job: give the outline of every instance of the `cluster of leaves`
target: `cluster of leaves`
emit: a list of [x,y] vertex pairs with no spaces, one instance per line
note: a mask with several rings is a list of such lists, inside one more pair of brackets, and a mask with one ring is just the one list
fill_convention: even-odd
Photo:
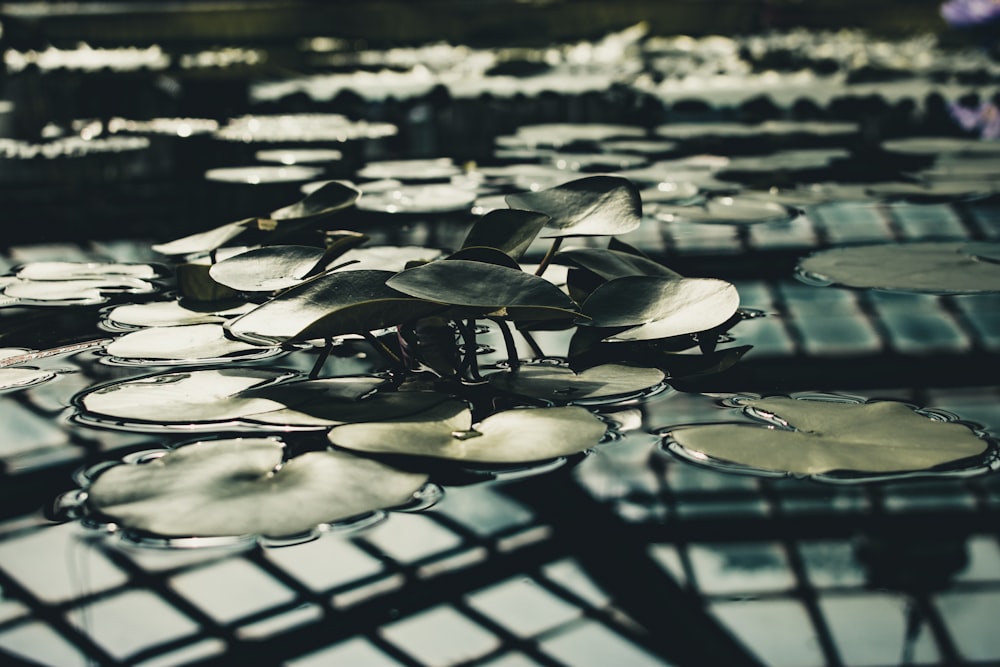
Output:
[[[412,259],[399,271],[365,261],[364,236],[356,233],[329,234],[326,248],[301,245],[262,245],[219,259],[219,247],[247,231],[268,228],[259,221],[243,221],[157,247],[163,253],[210,255],[200,280],[180,282],[186,297],[197,299],[239,295],[264,302],[224,325],[228,337],[265,347],[334,339],[351,334],[365,336],[386,356],[394,371],[432,371],[436,376],[480,380],[475,360],[475,321],[491,320],[499,327],[507,343],[510,371],[520,371],[511,325],[537,349],[530,337],[533,330],[575,330],[569,352],[569,364],[578,371],[603,363],[621,362],[670,372],[672,362],[685,373],[716,370],[735,362],[746,348],[714,353],[718,334],[738,320],[739,297],[734,286],[720,279],[682,277],[614,237],[634,231],[641,222],[641,202],[637,187],[622,177],[599,175],[576,180],[547,190],[507,195],[508,208],[491,211],[473,224],[460,248],[444,257]],[[303,212],[311,218],[348,207],[357,196],[346,186],[333,182],[291,208],[297,211],[294,225],[301,225]],[[551,248],[532,273],[519,263],[538,238],[552,238]],[[566,238],[611,236],[609,246],[561,250]],[[422,344],[422,332],[436,327],[454,332],[439,338],[445,349]],[[543,275],[554,263],[568,267],[564,286]],[[706,354],[702,364],[692,364],[690,355],[674,354],[700,345]],[[268,229],[287,232],[280,223]]]

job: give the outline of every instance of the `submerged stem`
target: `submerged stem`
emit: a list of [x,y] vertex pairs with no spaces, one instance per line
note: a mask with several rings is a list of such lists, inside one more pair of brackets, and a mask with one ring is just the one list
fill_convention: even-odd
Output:
[[366,341],[381,354],[386,361],[395,369],[405,371],[403,361],[390,349],[369,331],[364,331],[362,334]]
[[464,342],[464,352],[461,373],[469,372],[469,380],[478,382],[484,380],[479,372],[477,354],[477,346],[475,332],[475,320],[469,320],[465,321],[455,321]]
[[519,357],[518,356],[514,339],[507,322],[499,318],[492,318],[491,316],[490,320],[497,324],[503,337],[507,353],[509,367],[513,371],[518,369],[520,365]]
[[328,359],[331,353],[333,345],[333,337],[328,337],[325,342],[324,346],[320,352],[314,365],[309,374],[309,379],[317,379],[322,368]]
[[539,358],[544,357],[545,354],[541,347],[534,338],[528,331],[520,330],[518,331],[532,350],[533,357]]
[[535,273],[536,276],[541,276],[558,252],[562,244],[564,237],[556,237],[545,255],[541,261],[538,268]]

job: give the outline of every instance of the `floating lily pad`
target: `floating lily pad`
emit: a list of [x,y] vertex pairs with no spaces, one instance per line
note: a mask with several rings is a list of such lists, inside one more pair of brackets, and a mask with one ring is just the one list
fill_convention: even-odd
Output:
[[891,139],[882,142],[882,148],[889,152],[911,155],[921,155],[936,156],[941,154],[992,157],[1000,154],[1000,146],[997,142],[985,141],[976,138],[937,136],[928,136],[922,137],[916,136]]
[[70,305],[88,305],[104,303],[114,294],[143,294],[156,292],[156,288],[153,284],[140,279],[125,276],[116,278],[111,276],[103,279],[55,280],[17,280],[6,284],[3,288],[4,295],[30,304],[55,306]]
[[24,280],[41,281],[96,280],[124,278],[128,279],[149,280],[164,276],[165,271],[149,264],[127,264],[123,263],[42,261],[29,263],[21,266],[14,272],[17,277]]
[[282,353],[281,347],[263,347],[227,338],[221,323],[203,323],[197,324],[148,328],[126,334],[107,345],[105,351],[111,357],[120,362],[142,364],[150,362],[200,364],[221,363],[270,357]]
[[[372,393],[385,382],[378,378],[347,378],[339,377],[291,383],[263,389],[261,394],[289,404],[289,408],[247,417],[253,422],[286,426],[337,426],[345,424],[364,422],[377,422],[392,419],[399,419],[423,412],[451,400],[447,395],[428,391],[384,392]],[[354,388],[369,391],[351,393],[351,381],[357,383]]]
[[20,389],[28,386],[32,386],[53,379],[58,373],[49,369],[43,369],[31,367],[0,367],[0,391],[15,389]]
[[257,218],[248,218],[225,224],[213,229],[183,237],[170,242],[152,245],[152,250],[170,256],[184,256],[210,252],[219,248],[259,223]]
[[710,198],[700,205],[678,206],[672,207],[660,205],[656,207],[655,214],[658,219],[668,221],[684,221],[693,223],[742,225],[789,221],[797,215],[797,211],[774,201],[769,201],[754,197],[740,197],[720,196]]
[[598,175],[575,180],[545,190],[512,194],[506,197],[510,208],[535,211],[548,215],[551,219],[546,228],[546,236],[584,236],[625,234],[639,227],[642,215],[640,194],[637,187],[627,179],[616,176]]
[[798,269],[807,281],[841,285],[852,287],[935,293],[987,293],[1000,291],[1000,264],[976,258],[981,247],[987,249],[995,245],[964,242],[918,242],[884,244],[837,248],[818,252],[800,261]]
[[247,368],[222,368],[162,373],[123,381],[87,390],[74,399],[80,410],[87,416],[120,422],[144,422],[149,424],[202,425],[238,420],[246,416],[285,408],[286,404],[268,398],[246,393],[249,389],[289,376],[285,371]]
[[366,194],[358,201],[357,208],[366,211],[396,214],[442,213],[465,211],[470,211],[477,195],[475,190],[440,184],[433,185],[406,185],[390,190]]
[[745,409],[762,416],[771,424],[779,424],[778,428],[736,424],[699,425],[671,430],[667,436],[695,458],[708,457],[757,469],[784,472],[799,475],[813,475],[835,472],[884,473],[926,470],[982,455],[989,444],[965,425],[936,420],[920,414],[905,404],[888,401],[865,403],[812,400],[777,397],[744,401]]
[[586,409],[576,406],[509,410],[492,415],[473,427],[471,412],[462,403],[452,401],[407,419],[339,426],[330,431],[329,438],[334,445],[361,452],[422,456],[478,463],[510,464],[546,460],[584,451],[598,445],[606,432],[606,425]]
[[492,374],[488,376],[491,386],[513,394],[541,399],[557,404],[589,403],[635,397],[660,386],[665,378],[664,373],[658,369],[609,364],[594,367],[578,373],[568,367],[537,364],[523,365],[512,371]]
[[227,332],[238,338],[260,344],[272,344],[295,340],[309,340],[353,333],[361,333],[396,325],[428,314],[441,309],[440,305],[411,296],[386,286],[386,280],[397,274],[387,271],[365,270],[351,270],[323,275],[286,291],[250,312],[226,323]]
[[251,310],[256,305],[248,303],[242,303],[228,307],[200,310],[187,307],[175,300],[116,306],[108,311],[105,315],[106,322],[113,326],[126,327],[180,326],[182,325],[221,322]]
[[724,324],[735,314],[739,306],[739,294],[732,284],[722,280],[706,278],[679,278],[652,276],[627,276],[603,283],[584,302],[581,311],[591,319],[584,324],[596,327],[632,327],[608,339],[618,341],[663,338],[705,331]]
[[428,480],[424,474],[401,471],[379,462],[340,451],[308,452],[285,461],[283,444],[269,437],[198,442],[183,446],[147,462],[116,465],[103,471],[88,488],[87,506],[93,511],[118,523],[123,528],[166,536],[219,536],[256,535],[282,537],[308,532],[324,524],[407,503]]
[[504,310],[511,319],[543,319],[571,317],[577,313],[576,304],[558,288],[542,278],[504,266],[464,260],[441,260],[406,270],[386,280],[388,286],[411,296],[448,305],[479,308],[488,313]]
[[207,170],[204,175],[205,179],[210,181],[249,185],[302,182],[317,178],[323,173],[322,169],[315,167],[308,167],[297,165],[284,166],[262,165],[250,165],[252,166],[228,167],[220,167]]
[[364,179],[396,179],[410,181],[446,180],[461,173],[461,169],[449,158],[434,158],[430,159],[389,160],[370,162],[357,172],[358,177]]
[[514,135],[506,138],[497,138],[498,145],[539,147],[543,146],[560,147],[579,142],[590,142],[597,143],[616,138],[640,138],[646,136],[646,130],[642,127],[629,125],[594,123],[543,123],[545,124],[527,125],[519,127]]

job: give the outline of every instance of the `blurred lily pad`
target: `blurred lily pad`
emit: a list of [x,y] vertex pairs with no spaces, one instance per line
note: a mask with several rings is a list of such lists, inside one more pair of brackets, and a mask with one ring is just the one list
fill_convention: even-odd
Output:
[[786,425],[778,428],[738,424],[699,425],[671,430],[667,436],[690,453],[758,469],[810,475],[842,471],[877,473],[925,470],[984,454],[988,443],[963,424],[941,421],[919,414],[905,404],[889,401],[858,403],[811,400],[777,397],[745,401],[745,409],[764,415],[771,424]]
[[128,279],[151,280],[165,275],[166,271],[161,268],[148,264],[130,264],[122,263],[41,261],[24,264],[14,272],[17,277],[24,280],[41,281],[96,280],[124,278]]
[[578,179],[541,191],[510,194],[506,197],[510,208],[541,212],[551,218],[546,228],[546,236],[585,236],[625,234],[638,228],[642,213],[639,189],[629,180],[618,176],[598,175]]
[[583,403],[632,397],[661,385],[666,376],[659,369],[613,364],[604,364],[579,372],[567,367],[537,364],[521,366],[508,372],[495,373],[488,376],[489,383],[497,389],[518,395],[541,399],[557,404]]
[[334,445],[361,452],[433,457],[468,462],[506,464],[540,461],[581,452],[596,446],[606,434],[606,425],[586,409],[578,406],[546,408],[515,409],[494,414],[473,426],[471,411],[458,401],[452,401],[406,419],[347,425],[333,428],[328,435]]
[[702,205],[670,206],[660,205],[656,207],[655,214],[658,219],[668,221],[682,221],[706,224],[724,224],[743,225],[773,222],[786,222],[797,216],[797,211],[775,201],[770,201],[756,197],[746,197],[718,196],[707,199]]
[[3,295],[31,304],[57,306],[68,305],[88,305],[104,303],[114,294],[146,294],[155,292],[157,288],[151,283],[141,279],[125,276],[119,277],[109,276],[105,278],[59,280],[17,280],[7,283],[3,288]]
[[1000,265],[992,261],[983,261],[977,253],[984,253],[987,259],[995,255],[995,244],[960,242],[918,242],[914,243],[896,243],[836,248],[818,252],[800,261],[798,271],[806,281],[855,287],[931,293],[988,293],[1000,291]]
[[309,532],[322,524],[336,522],[373,511],[403,505],[428,481],[426,475],[398,470],[379,462],[340,451],[309,452],[286,460],[283,444],[269,437],[193,442],[146,462],[121,464],[106,469],[89,485],[87,507],[128,529],[166,536],[221,536],[254,535],[281,537]]
[[411,296],[448,305],[478,308],[487,313],[504,311],[511,319],[540,319],[563,318],[577,314],[577,305],[558,288],[544,279],[515,269],[481,262],[462,260],[444,260],[430,263],[401,272],[386,281],[387,286]]

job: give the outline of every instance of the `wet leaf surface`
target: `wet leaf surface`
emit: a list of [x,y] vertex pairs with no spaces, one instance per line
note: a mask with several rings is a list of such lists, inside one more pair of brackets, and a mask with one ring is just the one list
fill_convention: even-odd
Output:
[[512,194],[506,197],[510,208],[535,211],[548,215],[551,219],[542,236],[584,236],[625,234],[638,228],[641,218],[641,201],[638,188],[627,179],[615,176],[598,175],[575,180],[545,190]]
[[125,360],[185,362],[189,363],[230,362],[241,359],[271,356],[280,352],[280,348],[267,348],[227,338],[222,325],[218,323],[205,323],[186,325],[148,328],[123,335],[109,344],[105,350],[108,355]]
[[788,429],[736,424],[694,426],[671,431],[670,437],[689,451],[754,468],[806,475],[840,471],[869,472],[873,473],[923,470],[983,454],[988,444],[965,425],[934,420],[917,413],[907,405],[889,401],[863,404],[778,397],[745,401],[747,408],[767,414],[788,425]]
[[509,410],[495,414],[473,426],[471,412],[459,401],[450,401],[408,419],[345,425],[332,429],[329,434],[330,441],[337,446],[362,452],[422,456],[474,463],[510,464],[546,460],[584,451],[598,444],[606,432],[606,425],[586,409],[579,407],[534,408]]
[[167,536],[223,536],[238,535],[289,536],[307,532],[323,524],[407,503],[427,480],[426,475],[400,471],[382,463],[340,451],[308,452],[285,461],[283,444],[273,439],[253,438],[198,442],[183,446],[149,462],[117,465],[102,472],[89,488],[88,506],[126,528]]
[[245,292],[273,292],[299,284],[317,265],[324,257],[325,251],[321,248],[305,246],[279,245],[253,249],[210,265],[209,274],[213,280],[236,291]]

